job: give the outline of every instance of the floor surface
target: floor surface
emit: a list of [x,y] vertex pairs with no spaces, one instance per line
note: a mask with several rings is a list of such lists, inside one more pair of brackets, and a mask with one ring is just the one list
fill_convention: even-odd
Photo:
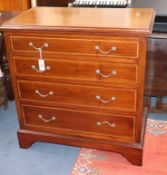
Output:
[[75,161],[79,153],[80,148],[74,147],[55,144],[43,143],[36,143],[32,145],[29,149],[20,149],[18,143],[16,132],[17,132],[18,125],[16,117],[15,105],[14,102],[10,102],[8,110],[6,111],[2,108],[0,108],[0,175],[69,175],[72,170]]

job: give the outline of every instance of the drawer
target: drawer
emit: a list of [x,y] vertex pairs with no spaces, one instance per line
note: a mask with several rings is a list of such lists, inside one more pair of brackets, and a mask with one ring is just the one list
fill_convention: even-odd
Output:
[[11,36],[10,39],[11,41],[12,51],[23,52],[39,52],[34,47],[38,47],[42,48],[42,52],[47,53],[67,54],[71,54],[76,55],[74,54],[89,55],[110,56],[119,57],[136,58],[138,57],[139,47],[139,43],[140,42],[131,40],[123,39],[117,39],[103,40],[97,39],[97,40],[93,38],[91,39],[75,38],[60,38],[56,37],[52,38],[46,37],[34,37],[26,36],[28,37],[22,36]]
[[108,108],[113,110],[130,111],[136,111],[136,92],[135,90],[112,88],[108,88],[91,86],[75,85],[69,84],[47,83],[39,82],[31,81],[33,82],[27,81],[18,81],[18,85],[20,97],[21,100],[33,100],[40,101],[46,103],[48,102],[53,103],[65,103],[70,105],[83,106],[87,106],[104,108]]
[[24,125],[26,126],[30,126],[32,127],[41,129],[47,132],[49,132],[55,130],[65,132],[66,134],[70,133],[70,135],[76,134],[81,135],[86,135],[86,137],[93,137],[93,135],[104,138],[105,134],[110,140],[110,137],[134,137],[134,123],[135,117],[125,117],[118,115],[110,115],[98,113],[92,113],[77,111],[60,109],[52,108],[39,107],[37,106],[23,105],[22,107],[24,118]]
[[102,82],[112,83],[126,84],[124,85],[131,84],[136,84],[137,82],[137,74],[138,70],[137,69],[137,65],[129,64],[107,63],[92,62],[90,61],[66,60],[56,59],[58,60],[49,59],[45,60],[45,62],[46,70],[43,72],[39,71],[38,64],[38,59],[23,58],[14,58],[15,62],[16,72],[17,75],[28,76],[33,76],[48,77],[54,79],[65,79],[89,81]]

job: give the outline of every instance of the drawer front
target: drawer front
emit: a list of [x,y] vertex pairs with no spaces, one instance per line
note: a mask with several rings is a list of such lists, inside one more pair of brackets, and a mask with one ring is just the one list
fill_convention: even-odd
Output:
[[136,65],[128,64],[108,63],[104,63],[85,61],[80,61],[74,60],[76,61],[64,60],[55,60],[49,59],[45,60],[45,64],[46,70],[41,72],[39,69],[38,63],[38,59],[23,58],[15,58],[16,72],[17,75],[32,76],[51,77],[49,78],[60,79],[58,78],[65,79],[80,80],[102,82],[125,84],[136,84],[137,82],[137,67]]
[[[28,125],[28,126],[41,127],[43,130],[45,127],[47,132],[50,128],[60,130],[66,129],[66,134],[68,134],[67,129],[78,131],[84,133],[84,131],[86,135],[90,137],[94,134],[98,137],[104,135],[116,137],[133,137],[134,135],[134,118],[136,117],[126,117],[114,115],[109,115],[96,113],[92,113],[77,111],[51,108],[39,107],[35,106],[23,105],[22,108],[23,110],[25,126]],[[70,135],[73,133],[69,131]],[[89,136],[87,132],[91,133]]]
[[136,91],[134,90],[130,90],[114,88],[108,88],[89,86],[75,85],[67,84],[49,83],[35,82],[23,81],[19,81],[18,84],[20,96],[21,100],[35,100],[43,102],[60,103],[64,103],[72,105],[89,106],[96,107],[114,109],[112,110],[131,111],[136,111]]
[[129,85],[127,84],[136,84],[138,80],[138,75],[137,77],[138,69],[137,65],[133,64],[126,64],[108,63],[99,63],[99,67],[97,71],[96,69],[96,74],[99,81],[104,82],[111,82],[113,86],[116,83]]
[[43,48],[42,51],[46,53],[73,54],[91,55],[108,56],[115,56],[121,57],[136,58],[138,57],[139,43],[138,41],[130,41],[121,39],[105,40],[86,39],[76,38],[72,39],[68,38],[57,38],[37,37],[32,37],[26,36],[28,37],[20,36],[11,36],[10,39],[11,39],[12,51],[35,52],[39,52],[33,47],[38,47]]

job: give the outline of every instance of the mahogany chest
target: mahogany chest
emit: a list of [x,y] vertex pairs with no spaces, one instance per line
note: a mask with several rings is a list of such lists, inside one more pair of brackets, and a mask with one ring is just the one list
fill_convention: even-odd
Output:
[[143,96],[144,94],[144,85],[147,39],[152,30],[152,24],[154,20],[154,11],[151,9],[116,9],[62,8],[38,7],[29,10],[2,25],[1,30],[4,31],[6,46],[8,54],[17,109],[20,126],[18,133],[18,137],[21,148],[27,148],[37,141],[41,141],[107,150],[120,153],[135,165],[142,165],[142,160],[146,115],[146,110]]

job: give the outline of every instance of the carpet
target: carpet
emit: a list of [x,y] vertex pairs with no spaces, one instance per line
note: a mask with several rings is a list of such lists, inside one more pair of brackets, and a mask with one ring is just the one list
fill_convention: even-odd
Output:
[[9,107],[6,111],[2,108],[0,108],[0,175],[69,175],[71,172],[75,161],[79,154],[80,148],[75,147],[56,144],[37,142],[28,149],[20,149],[18,143],[17,134],[16,134],[18,127],[17,117],[15,109],[15,102],[9,102]]
[[144,151],[143,160],[143,165],[142,167],[136,166],[133,165],[129,162],[121,155],[116,153],[97,150],[93,149],[89,149],[83,148],[80,151],[80,153],[76,161],[72,172],[71,175],[167,175],[167,167],[166,169],[167,163],[167,121],[160,120],[148,119],[147,124],[147,129],[145,137]]

